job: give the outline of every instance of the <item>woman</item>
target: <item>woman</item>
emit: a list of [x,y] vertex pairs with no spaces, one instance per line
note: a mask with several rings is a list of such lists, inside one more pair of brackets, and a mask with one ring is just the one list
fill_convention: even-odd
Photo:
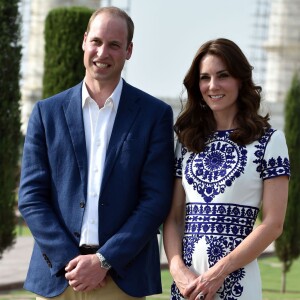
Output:
[[[258,113],[261,100],[261,87],[254,85],[252,77],[252,68],[239,47],[230,40],[221,38],[207,42],[200,47],[184,80],[184,85],[187,91],[187,102],[175,125],[175,131],[178,137],[175,168],[176,174],[172,207],[164,226],[164,243],[170,270],[174,280],[171,290],[171,299],[198,299],[257,300],[262,299],[260,275],[256,258],[282,233],[288,194],[288,181],[290,170],[287,146],[282,132],[271,128],[268,115],[262,116]],[[262,222],[254,228],[255,220],[262,205]]]

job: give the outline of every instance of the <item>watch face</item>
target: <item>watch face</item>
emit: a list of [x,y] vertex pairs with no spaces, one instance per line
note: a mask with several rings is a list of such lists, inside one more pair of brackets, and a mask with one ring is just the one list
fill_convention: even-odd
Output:
[[106,261],[105,259],[103,262],[102,260],[102,267],[105,269],[110,269],[110,266]]
[[107,270],[109,270],[111,267],[112,266],[108,263],[103,255],[99,253],[96,253],[96,254],[100,261],[101,267]]

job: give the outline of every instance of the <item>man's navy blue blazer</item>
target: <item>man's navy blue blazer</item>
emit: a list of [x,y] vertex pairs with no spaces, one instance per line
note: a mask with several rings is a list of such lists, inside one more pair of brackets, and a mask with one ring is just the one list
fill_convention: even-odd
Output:
[[[120,102],[107,151],[102,184],[99,199],[99,250],[112,266],[110,274],[119,287],[128,294],[137,297],[161,293],[160,267],[157,231],[169,211],[172,197],[174,151],[173,130],[173,114],[170,106],[146,93],[124,82]],[[19,208],[35,239],[35,243],[24,288],[45,297],[53,297],[62,293],[69,284],[64,276],[64,268],[69,261],[80,254],[79,249],[80,234],[87,195],[88,166],[82,108],[82,82],[76,86],[45,100],[37,102],[31,114],[24,145],[19,196]]]

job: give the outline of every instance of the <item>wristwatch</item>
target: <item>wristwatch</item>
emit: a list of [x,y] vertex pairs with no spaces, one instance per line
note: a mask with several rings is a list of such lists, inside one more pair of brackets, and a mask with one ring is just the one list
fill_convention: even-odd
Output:
[[97,252],[96,251],[96,256],[97,256],[100,262],[101,267],[107,270],[111,269],[111,266],[107,261],[103,255]]

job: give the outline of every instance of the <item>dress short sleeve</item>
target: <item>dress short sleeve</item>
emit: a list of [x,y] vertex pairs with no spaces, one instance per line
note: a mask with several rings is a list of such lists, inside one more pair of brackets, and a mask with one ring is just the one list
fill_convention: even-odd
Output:
[[290,164],[289,159],[288,150],[284,133],[280,130],[275,130],[271,135],[266,147],[263,159],[261,165],[261,175],[262,179],[267,179],[280,176],[290,176]]

